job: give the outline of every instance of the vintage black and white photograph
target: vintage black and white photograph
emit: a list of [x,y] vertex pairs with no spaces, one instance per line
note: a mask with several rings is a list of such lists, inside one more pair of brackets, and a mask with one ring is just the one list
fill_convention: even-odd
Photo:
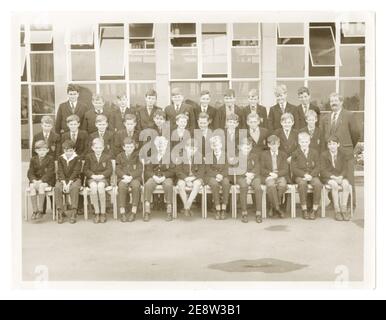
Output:
[[375,15],[368,12],[277,12],[241,11],[237,13],[137,12],[54,12],[14,13],[12,23],[13,65],[17,67],[14,88],[20,138],[13,143],[19,155],[20,203],[17,226],[20,231],[20,281],[26,285],[38,282],[56,283],[135,282],[139,284],[159,281],[197,283],[201,282],[268,283],[306,283],[330,287],[371,287],[373,272],[366,245],[376,213],[367,210],[366,184],[369,180],[370,142],[375,109],[374,80]]

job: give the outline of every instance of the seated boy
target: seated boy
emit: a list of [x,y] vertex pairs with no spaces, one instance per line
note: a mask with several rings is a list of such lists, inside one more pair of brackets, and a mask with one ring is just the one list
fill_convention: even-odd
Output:
[[266,140],[268,136],[269,132],[268,129],[264,128],[260,128],[260,121],[261,119],[258,113],[252,112],[248,114],[246,121],[248,128],[248,136],[251,140],[252,144],[252,150],[251,152],[255,154],[260,155],[262,151],[266,149]]
[[107,219],[106,216],[106,200],[105,187],[109,185],[109,180],[112,173],[112,169],[111,156],[104,152],[104,144],[103,140],[99,138],[95,138],[92,143],[92,152],[87,155],[85,159],[84,172],[88,179],[87,183],[90,188],[90,196],[91,202],[94,207],[95,216],[94,217],[94,223],[105,223]]
[[112,126],[110,130],[114,132],[124,129],[124,124],[123,124],[126,114],[130,114],[129,113],[133,114],[137,113],[135,109],[130,107],[128,102],[129,102],[127,97],[126,94],[122,94],[124,95],[117,95],[116,98],[116,102],[115,100],[116,106],[112,109],[111,116],[111,122]]
[[[194,155],[198,149],[196,143],[193,139],[188,139],[185,146],[186,157],[187,162],[176,165],[176,176],[178,180],[177,184],[178,192],[184,206],[183,212],[185,216],[192,216],[191,207],[200,190],[200,189],[203,184],[203,166],[198,164],[194,164]],[[189,197],[186,192],[186,188],[190,188],[191,190]]]
[[32,220],[39,219],[42,217],[44,200],[45,200],[45,191],[48,186],[55,186],[55,169],[54,158],[48,154],[49,151],[47,143],[43,140],[40,140],[35,143],[34,148],[36,155],[33,155],[30,161],[29,168],[27,174],[29,180],[29,184],[31,201],[33,209]]
[[75,151],[75,146],[74,142],[70,140],[67,140],[61,145],[64,152],[58,159],[58,163],[57,182],[55,186],[55,199],[57,211],[58,223],[61,224],[64,222],[63,207],[63,192],[70,194],[71,205],[71,209],[65,214],[70,216],[69,222],[72,224],[76,222],[77,211],[78,207],[79,193],[81,186],[80,174],[81,172],[81,160]]
[[[317,215],[317,210],[318,210],[321,197],[322,185],[318,177],[320,172],[320,164],[319,153],[315,150],[310,148],[310,138],[309,133],[303,132],[299,134],[298,141],[299,147],[293,155],[291,162],[292,170],[295,182],[298,184],[298,188],[303,218],[307,220],[315,220]],[[307,198],[308,184],[312,185],[313,203],[312,211],[309,213],[307,209]]]
[[97,131],[89,135],[89,142],[88,146],[89,148],[89,152],[91,152],[91,145],[95,138],[99,138],[103,140],[105,148],[104,151],[108,153],[113,157],[111,158],[115,158],[112,151],[114,144],[114,135],[111,131],[107,130],[108,128],[108,123],[107,118],[105,115],[101,114],[96,117],[95,122],[95,126],[97,127]]
[[261,188],[260,171],[260,167],[259,158],[257,154],[252,153],[252,142],[250,138],[245,138],[242,142],[239,147],[239,158],[241,162],[246,161],[245,174],[236,176],[236,181],[240,188],[240,196],[242,219],[244,223],[248,222],[247,199],[248,191],[250,185],[254,191],[256,209],[255,207],[256,217],[256,223],[262,223],[261,208],[261,194],[262,196]]
[[[328,184],[331,188],[333,202],[335,213],[335,219],[338,221],[350,221],[350,215],[347,211],[347,203],[350,191],[350,184],[347,178],[347,160],[346,155],[342,153],[339,148],[340,146],[339,138],[336,136],[331,136],[328,140],[327,144],[328,150],[322,153],[321,158],[321,179],[324,184]],[[339,187],[342,187],[342,196],[341,205],[339,202]]]
[[[88,135],[86,131],[80,130],[79,129],[80,121],[78,116],[76,115],[72,115],[67,118],[67,125],[69,129],[70,130],[62,134],[62,143],[67,140],[70,140],[74,142],[75,146],[74,145],[75,151],[80,158],[83,159],[88,150],[87,146],[88,140]],[[61,154],[63,154],[63,150],[61,150]]]
[[123,142],[126,137],[130,137],[131,138],[135,141],[139,141],[139,134],[137,130],[136,131],[137,120],[136,116],[133,114],[127,114],[126,116],[125,114],[124,126],[125,128],[115,133],[115,135],[113,141],[114,146],[113,149],[113,153],[115,157],[119,154],[124,151],[122,147],[124,145]]
[[156,154],[152,156],[152,163],[145,165],[145,174],[144,199],[145,201],[144,206],[145,210],[144,219],[145,223],[150,220],[150,204],[152,199],[152,195],[156,187],[160,185],[163,187],[166,205],[167,221],[172,221],[172,215],[173,181],[175,174],[173,166],[167,158],[168,144],[169,141],[163,136],[158,136],[154,138],[154,143],[156,150]]
[[[213,160],[209,164],[209,159],[205,158],[204,171],[205,183],[210,186],[211,189],[216,212],[215,217],[216,220],[226,220],[226,214],[227,206],[229,198],[229,194],[231,187],[230,182],[228,176],[229,176],[228,167],[226,160],[226,155],[223,148],[221,137],[215,136],[211,138],[211,147],[213,154]],[[220,191],[222,189],[222,196],[221,198]]]
[[280,144],[280,140],[276,135],[272,135],[267,138],[267,143],[270,150],[263,152],[261,155],[260,163],[261,167],[261,177],[265,182],[267,190],[268,199],[272,207],[274,212],[278,213],[280,218],[285,218],[285,213],[282,208],[281,204],[282,198],[286,191],[289,172],[289,168],[287,162],[287,155],[283,152],[279,150]]
[[136,143],[131,137],[126,137],[123,142],[123,148],[124,152],[120,153],[117,157],[116,169],[118,180],[118,200],[121,218],[121,222],[127,222],[126,209],[127,203],[126,201],[129,188],[131,189],[132,199],[132,203],[131,212],[128,219],[129,222],[133,222],[136,216],[140,198],[141,188],[141,177],[143,168],[137,153],[135,151],[136,147]]
[[106,116],[108,120],[109,124],[112,120],[111,119],[111,115],[108,111],[104,109],[105,103],[104,97],[98,94],[94,94],[92,98],[92,100],[93,108],[85,113],[82,128],[84,130],[89,134],[93,133],[97,131],[97,127],[95,126],[95,122],[97,115],[101,115],[102,114]]
[[298,132],[305,132],[309,134],[311,138],[310,148],[314,149],[320,152],[322,143],[321,142],[321,138],[322,136],[320,130],[316,125],[317,121],[318,121],[318,117],[317,113],[313,110],[309,109],[311,110],[308,110],[305,116],[305,121],[306,119],[307,126],[299,130],[301,131]]
[[[51,155],[55,160],[60,150],[60,135],[55,133],[53,130],[54,122],[53,118],[49,116],[42,116],[41,121],[41,125],[42,131],[34,135],[32,145],[34,146],[37,141],[42,140],[46,142],[49,150],[49,155]],[[37,153],[33,152],[34,156]]]
[[298,130],[293,129],[294,123],[294,118],[293,114],[288,112],[289,113],[284,113],[281,117],[281,124],[282,128],[275,130],[274,134],[280,138],[280,150],[286,154],[288,163],[290,163],[292,154],[295,152],[298,146]]

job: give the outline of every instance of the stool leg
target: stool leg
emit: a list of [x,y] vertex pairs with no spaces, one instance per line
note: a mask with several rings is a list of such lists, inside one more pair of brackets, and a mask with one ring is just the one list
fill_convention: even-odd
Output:
[[111,196],[112,200],[113,208],[113,216],[116,221],[118,219],[117,208],[117,194],[116,187],[113,187]]
[[204,208],[203,215],[204,213],[204,218],[207,219],[207,195],[206,188],[204,185],[203,192],[204,204]]
[[291,216],[292,218],[296,218],[296,192],[294,188],[292,188],[291,191],[290,196],[291,194]]
[[204,192],[204,187],[202,187],[201,192],[201,208],[202,218],[205,219],[205,207]]
[[325,215],[326,207],[326,189],[323,185],[321,197],[321,217],[324,218],[325,218],[326,214]]

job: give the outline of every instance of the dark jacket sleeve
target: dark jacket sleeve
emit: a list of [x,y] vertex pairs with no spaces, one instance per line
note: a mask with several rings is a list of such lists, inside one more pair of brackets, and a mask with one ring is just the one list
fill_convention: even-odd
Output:
[[263,178],[265,178],[269,175],[270,171],[268,168],[269,168],[268,163],[269,161],[267,153],[266,152],[261,155],[260,174]]
[[289,175],[289,166],[287,162],[286,156],[281,156],[279,154],[278,159],[281,157],[281,161],[278,161],[278,173],[277,173],[279,177],[288,177]]
[[125,162],[121,154],[119,154],[116,158],[116,172],[118,179],[122,179],[123,175],[125,175],[124,169],[125,163]]
[[104,175],[105,178],[110,178],[112,174],[112,166],[111,157],[106,157],[105,162],[106,160],[106,166],[105,170],[100,174]]
[[37,178],[35,174],[35,159],[36,158],[32,157],[29,164],[29,168],[27,174],[27,176],[30,182],[32,182],[32,180],[37,180]]
[[298,152],[295,152],[292,157],[291,162],[291,166],[293,174],[296,177],[304,177],[304,176],[306,173],[307,172],[300,168],[300,163],[299,165],[300,159]]
[[58,181],[66,180],[65,179],[63,169],[63,165],[61,159],[58,159],[58,168],[57,175]]
[[313,151],[313,158],[312,156],[314,163],[314,167],[310,174],[313,177],[318,177],[320,173],[320,158],[318,153],[316,152],[318,151],[310,150],[310,152]]
[[321,156],[321,167],[320,174],[322,179],[324,180],[328,180],[333,174],[331,170],[330,172],[330,167],[329,163],[328,154],[324,152]]
[[95,174],[93,172],[91,169],[91,159],[90,155],[88,155],[85,158],[84,169],[84,173],[88,178],[92,178],[90,177]]
[[53,179],[55,175],[55,166],[54,159],[51,157],[50,156],[47,162],[47,166],[45,169],[44,175],[43,175],[41,180],[50,184],[52,184]]
[[173,165],[169,165],[169,168],[168,169],[164,171],[164,176],[167,178],[174,178],[175,176],[175,171],[176,169],[174,168],[177,168]]
[[187,179],[187,174],[185,173],[184,166],[183,164],[179,165],[178,165],[175,167],[176,171],[176,175],[177,179],[184,180],[186,177]]
[[143,166],[141,162],[138,157],[136,164],[136,169],[131,172],[131,177],[132,175],[133,179],[136,179],[141,180],[142,174]]
[[80,177],[82,163],[80,158],[76,158],[76,162],[74,166],[70,176],[68,179],[73,181]]

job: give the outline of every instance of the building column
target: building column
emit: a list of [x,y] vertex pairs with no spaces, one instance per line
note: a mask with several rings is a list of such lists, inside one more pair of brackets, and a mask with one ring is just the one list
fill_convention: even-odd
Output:
[[155,26],[155,37],[156,59],[156,85],[158,97],[157,98],[157,102],[158,106],[163,108],[167,106],[170,102],[169,97],[169,63],[168,40],[169,34],[168,30],[169,24],[165,23],[156,23]]

